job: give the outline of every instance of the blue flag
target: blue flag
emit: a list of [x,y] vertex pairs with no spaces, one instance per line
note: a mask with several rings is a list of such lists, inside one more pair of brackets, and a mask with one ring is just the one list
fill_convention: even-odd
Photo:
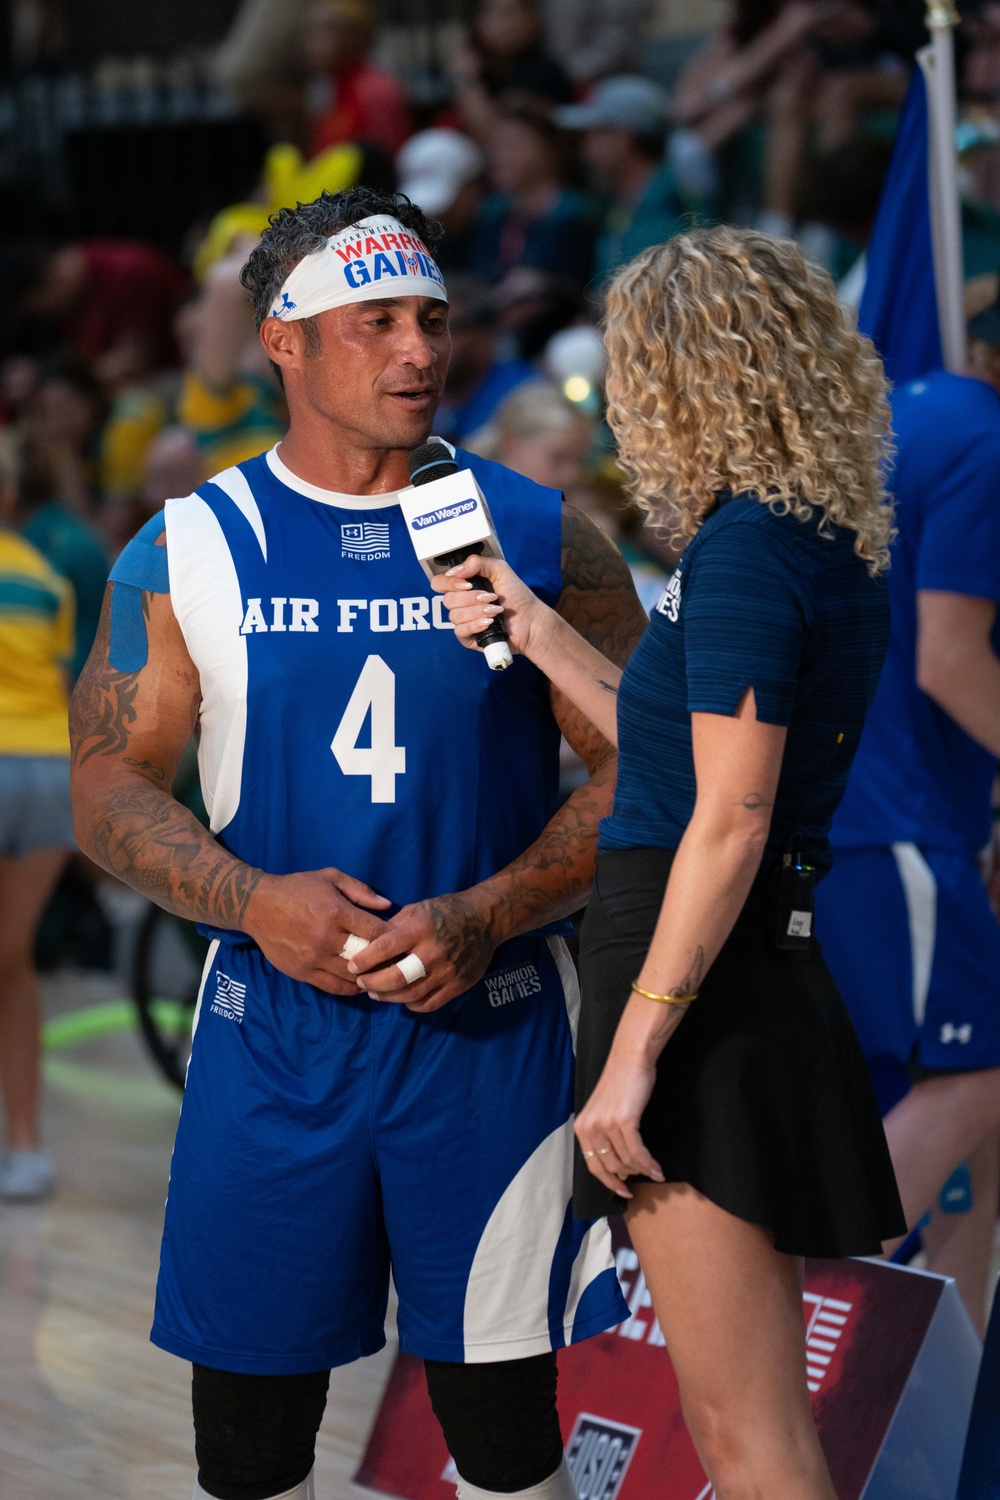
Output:
[[897,386],[944,365],[937,301],[931,230],[927,92],[922,69],[915,67],[896,138],[888,175],[883,189],[867,255],[867,276],[858,316],[858,328],[871,338],[883,359],[889,379]]

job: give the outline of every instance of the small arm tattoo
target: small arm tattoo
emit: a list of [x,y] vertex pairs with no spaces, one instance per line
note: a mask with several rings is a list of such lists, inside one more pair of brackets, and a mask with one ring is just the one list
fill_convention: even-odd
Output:
[[756,792],[752,792],[743,798],[740,805],[749,811],[753,812],[769,810],[773,808],[773,802],[768,801]]
[[686,975],[679,985],[673,987],[668,992],[671,998],[678,998],[696,993],[704,977],[705,969],[705,959],[703,946],[699,945]]
[[140,759],[129,756],[123,756],[121,762],[129,767],[161,782],[165,779],[165,770],[148,759]]
[[618,690],[618,686],[610,683],[600,678],[597,681],[599,686],[613,695],[617,696]]

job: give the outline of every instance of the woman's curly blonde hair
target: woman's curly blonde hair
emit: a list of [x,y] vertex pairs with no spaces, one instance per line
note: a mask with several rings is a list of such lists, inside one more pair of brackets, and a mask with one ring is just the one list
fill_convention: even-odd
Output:
[[609,360],[608,417],[632,491],[641,507],[680,540],[693,536],[720,492],[754,493],[774,510],[807,521],[817,506],[824,512],[819,529],[830,535],[830,522],[856,532],[855,551],[875,574],[887,565],[893,510],[884,484],[892,451],[886,377],[871,342],[848,325],[829,274],[808,262],[795,244],[749,230],[723,226],[688,231],[643,252],[618,272],[607,294],[605,334]]

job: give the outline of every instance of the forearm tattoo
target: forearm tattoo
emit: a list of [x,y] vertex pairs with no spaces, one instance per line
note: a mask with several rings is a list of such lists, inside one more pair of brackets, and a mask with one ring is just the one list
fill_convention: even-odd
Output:
[[[141,673],[119,672],[109,664],[110,608],[106,599],[94,648],[74,691],[70,711],[70,729],[78,811],[86,823],[83,836],[87,851],[101,866],[172,913],[226,928],[241,928],[251,896],[263,873],[230,855],[188,809],[175,800],[170,790],[174,767],[129,752],[137,726],[136,701]],[[190,706],[191,725],[196,719],[199,698],[194,692]],[[149,595],[143,593],[143,607],[148,617]]]
[[500,909],[504,936],[512,936],[579,910],[589,895],[595,869],[597,824],[612,808],[617,759],[612,755],[594,771],[588,781],[573,792],[528,850],[487,883]]
[[705,958],[703,946],[699,945],[696,949],[694,957],[687,973],[682,981],[667,992],[671,998],[678,998],[697,993],[705,974]]
[[[598,821],[612,810],[617,760],[613,748],[563,695],[552,691],[553,708],[562,733],[588,767],[591,779],[573,792],[529,849],[487,883],[499,903],[505,936],[525,931],[578,910],[587,898],[593,879]],[[561,560],[563,587],[557,611],[586,639],[618,666],[624,665],[648,624],[624,559],[604,532],[583,513],[564,505]],[[618,690],[605,680],[600,685],[613,694]]]
[[93,855],[101,866],[176,915],[206,921],[220,927],[238,929],[242,926],[249,900],[264,872],[230,856],[188,810],[166,792],[138,776],[129,776],[129,783],[108,789],[99,799],[91,832]]

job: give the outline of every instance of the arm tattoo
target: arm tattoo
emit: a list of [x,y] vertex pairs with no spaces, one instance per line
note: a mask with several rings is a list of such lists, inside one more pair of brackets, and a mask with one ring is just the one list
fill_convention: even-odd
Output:
[[668,993],[673,999],[696,993],[700,987],[705,972],[704,949],[700,944],[696,949],[693,960],[683,981],[669,990]]
[[[93,756],[120,755],[128,745],[129,730],[137,718],[134,703],[138,688],[139,672],[118,672],[108,661],[110,640],[110,608],[107,600],[102,611],[94,646],[71,698],[69,723],[73,747],[72,758],[74,767],[84,766]],[[148,613],[148,593],[143,592],[143,610]]]
[[[597,824],[612,808],[617,761],[613,748],[562,694],[552,690],[553,711],[562,734],[587,765],[591,778],[571,794],[537,839],[520,857],[485,883],[491,889],[503,937],[521,933],[578,910],[587,900],[595,869]],[[572,506],[563,505],[562,591],[557,610],[575,629],[618,666],[626,662],[648,623],[637,597],[628,568],[614,544],[596,524]],[[617,692],[612,683],[601,683],[607,692]]]
[[592,644],[619,666],[623,666],[649,623],[638,599],[627,564],[615,545],[596,523],[573,506],[563,504],[562,563],[563,589],[557,611]]
[[599,686],[608,692],[616,696],[618,692],[618,687],[599,678],[597,681]]
[[130,774],[128,780],[103,794],[91,834],[94,857],[106,869],[175,914],[229,928],[240,928],[251,896],[263,873],[228,854],[195,817],[166,791],[150,784],[145,778]]
[[134,757],[124,756],[122,759],[124,764],[150,777],[162,782],[165,778],[165,770],[148,759],[141,760]]
[[[84,848],[102,867],[174,914],[226,928],[241,929],[251,895],[264,873],[230,855],[188,809],[175,800],[170,790],[177,758],[197,714],[198,694],[195,686],[187,702],[182,688],[175,704],[177,724],[160,750],[147,726],[145,749],[152,740],[155,759],[132,752],[143,728],[138,700],[142,672],[120,672],[108,660],[110,633],[110,592],[106,599],[94,648],[74,691],[70,715],[76,820]],[[143,608],[149,614],[149,595],[143,593]]]
[[758,792],[752,792],[743,798],[741,804],[746,810],[754,812],[770,810],[774,803],[766,801]]
[[[699,945],[684,980],[667,991],[669,998],[680,998],[697,993],[705,974],[704,949]],[[681,1022],[686,1014],[687,1007],[668,1007],[667,1012],[653,1034],[653,1040],[659,1040],[669,1037]]]
[[470,987],[480,979],[488,966],[494,945],[487,926],[480,912],[459,894],[447,897],[432,899],[426,902],[434,936],[448,954],[458,974]]

